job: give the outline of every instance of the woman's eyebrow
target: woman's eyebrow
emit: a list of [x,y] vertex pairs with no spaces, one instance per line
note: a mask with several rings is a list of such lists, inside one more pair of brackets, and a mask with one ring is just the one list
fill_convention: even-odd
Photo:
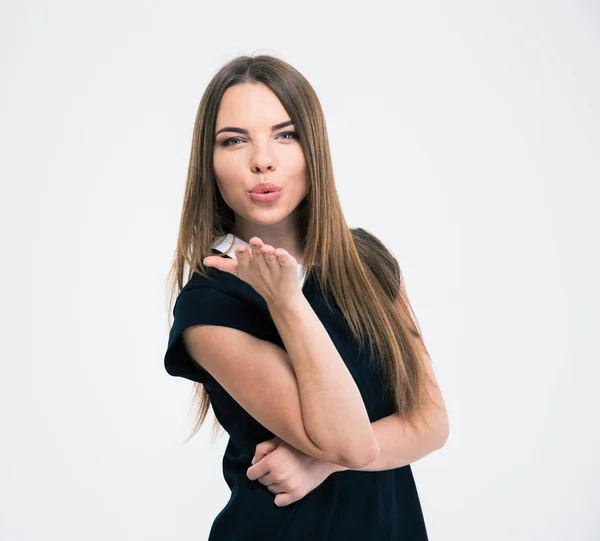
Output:
[[[242,128],[236,127],[225,127],[218,130],[215,134],[215,136],[222,132],[234,132],[246,135],[248,135],[248,130]],[[293,124],[293,121],[289,120],[275,125],[271,127],[271,132],[285,127]]]

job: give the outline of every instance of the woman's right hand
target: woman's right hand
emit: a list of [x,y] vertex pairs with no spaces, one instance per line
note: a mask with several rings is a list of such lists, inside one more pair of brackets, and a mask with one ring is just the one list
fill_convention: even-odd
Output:
[[204,266],[216,268],[234,275],[251,285],[265,300],[267,304],[280,305],[302,294],[301,283],[298,274],[298,263],[286,250],[265,245],[259,237],[250,238],[251,250],[244,245],[235,246],[237,260],[218,256],[209,256],[203,259]]
[[274,503],[279,507],[289,505],[303,498],[309,493],[322,484],[332,473],[339,471],[340,467],[336,464],[318,459],[304,453],[277,437],[270,440],[263,442],[256,446],[255,457],[246,474],[250,480],[256,480],[266,487],[269,491],[275,494]]

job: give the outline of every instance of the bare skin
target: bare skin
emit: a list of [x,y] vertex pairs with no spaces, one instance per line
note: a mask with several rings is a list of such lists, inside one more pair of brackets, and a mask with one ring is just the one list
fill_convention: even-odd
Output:
[[247,475],[250,480],[256,480],[265,486],[271,492],[275,494],[274,503],[279,507],[288,505],[301,499],[321,484],[332,473],[338,470],[338,466],[333,463],[317,459],[298,450],[276,437],[261,443],[256,448],[256,452],[253,464],[247,471]]

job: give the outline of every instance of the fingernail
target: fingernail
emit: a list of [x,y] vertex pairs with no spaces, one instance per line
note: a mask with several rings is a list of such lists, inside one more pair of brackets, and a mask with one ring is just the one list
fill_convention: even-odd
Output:
[[254,456],[251,463],[254,464],[255,462],[255,456]]

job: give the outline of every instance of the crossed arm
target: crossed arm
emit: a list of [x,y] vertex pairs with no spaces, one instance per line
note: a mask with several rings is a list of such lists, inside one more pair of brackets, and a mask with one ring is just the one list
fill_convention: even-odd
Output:
[[[378,471],[398,468],[410,464],[443,447],[448,437],[449,430],[441,426],[437,428],[432,424],[432,428],[423,425],[420,431],[416,432],[413,427],[398,417],[396,413],[371,424],[374,433],[380,450],[378,457],[372,462],[360,468],[355,468],[356,471]],[[331,473],[351,469],[329,461]]]
[[426,364],[426,369],[432,382],[429,392],[435,404],[428,409],[424,416],[427,422],[420,420],[417,424],[417,431],[397,414],[393,414],[371,423],[380,451],[376,459],[372,462],[360,468],[350,468],[331,462],[326,463],[332,473],[352,469],[358,471],[378,471],[398,468],[410,464],[439,449],[444,446],[449,436],[449,422],[445,404],[429,359],[425,354]]
[[[429,357],[421,341],[417,341],[428,377],[428,393],[432,401],[417,424],[416,429],[397,414],[393,414],[374,422],[370,426],[380,452],[374,460],[361,467],[349,467],[333,462],[327,462],[332,472],[352,469],[358,471],[378,471],[398,468],[414,462],[442,447],[449,437],[449,421],[443,398]],[[326,411],[345,411],[344,426],[355,426],[354,437],[360,441],[368,439],[356,436],[361,421],[353,422],[354,418],[349,415],[347,404],[352,402],[348,388],[341,385],[341,376],[335,375],[333,369],[328,373],[321,374],[317,367],[331,367],[336,366],[334,362],[323,363],[319,356],[315,355],[319,362],[314,362],[310,371],[295,359],[302,359],[306,365],[311,356],[306,354],[306,343],[317,344],[314,333],[305,342],[295,339],[300,329],[304,329],[302,323],[309,321],[309,315],[318,322],[311,309],[295,315],[293,326],[288,319],[290,312],[274,310],[273,317],[283,337],[296,370],[296,377],[310,375],[298,383],[305,402],[310,405],[327,403],[331,405]],[[339,430],[332,430],[332,424],[328,425],[322,415],[323,407],[319,407],[314,410],[317,421],[309,426],[321,428],[330,438]],[[339,366],[335,368],[337,374],[350,375],[338,356]],[[354,398],[361,415],[366,415],[365,407],[358,394],[358,400]],[[340,384],[335,387],[319,384],[324,380],[336,381]],[[328,358],[333,359],[336,351],[327,339],[330,351]],[[323,329],[321,333],[324,337],[320,341],[325,342],[326,335]],[[317,379],[317,373],[321,376],[321,380]],[[322,395],[317,395],[317,390],[321,391]],[[332,390],[338,390],[337,396]]]

